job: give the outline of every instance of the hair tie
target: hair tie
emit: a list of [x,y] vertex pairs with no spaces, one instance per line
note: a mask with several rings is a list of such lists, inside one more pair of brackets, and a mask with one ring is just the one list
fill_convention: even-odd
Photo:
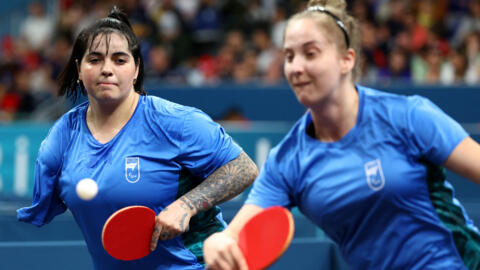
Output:
[[324,7],[322,6],[317,5],[315,6],[311,6],[307,8],[307,11],[311,11],[320,12],[328,15],[333,18],[342,31],[344,35],[346,44],[348,49],[350,46],[350,42],[347,30],[344,24],[340,19],[340,18],[336,16],[336,15],[329,11]]

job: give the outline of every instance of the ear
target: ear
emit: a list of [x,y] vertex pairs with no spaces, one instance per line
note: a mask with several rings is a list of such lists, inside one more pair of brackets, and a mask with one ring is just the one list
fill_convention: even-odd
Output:
[[343,55],[341,61],[341,70],[343,74],[346,74],[351,72],[355,66],[356,58],[356,52],[351,48],[349,48]]
[[78,79],[81,80],[82,80],[82,77],[80,68],[80,64],[78,60],[79,59],[75,59],[75,63],[77,68],[78,75]]
[[138,76],[139,72],[140,63],[140,59],[138,62],[139,64],[135,66],[135,74],[134,79],[136,80]]
[[135,66],[135,81],[137,79],[139,70],[140,70],[140,65],[136,65],[138,66]]

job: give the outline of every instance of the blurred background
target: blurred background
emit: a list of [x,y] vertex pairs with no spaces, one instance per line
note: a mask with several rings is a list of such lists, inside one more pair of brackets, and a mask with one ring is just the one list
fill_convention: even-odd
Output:
[[[104,17],[115,4],[128,14],[135,32],[140,39],[146,70],[145,90],[149,93],[183,104],[200,108],[222,124],[260,167],[263,163],[268,150],[278,142],[305,110],[295,99],[283,77],[282,35],[287,18],[292,14],[305,8],[307,1],[301,0],[122,0],[118,1],[68,0],[15,0],[0,3],[0,253],[1,269],[91,269],[91,263],[81,234],[69,213],[59,216],[48,226],[41,228],[16,222],[15,209],[29,205],[32,193],[34,164],[38,148],[53,122],[75,105],[72,101],[57,97],[55,80],[69,55],[74,38],[81,29],[96,19]],[[480,131],[480,0],[348,0],[349,11],[359,20],[362,36],[362,42],[359,83],[394,93],[423,95],[429,98],[459,122],[478,142]],[[270,269],[346,269],[335,245],[294,208],[296,229],[293,243],[286,254]],[[480,187],[452,173],[447,174],[456,189],[458,197],[476,223],[480,225]],[[222,206],[226,219],[230,220],[245,198],[243,194]]]

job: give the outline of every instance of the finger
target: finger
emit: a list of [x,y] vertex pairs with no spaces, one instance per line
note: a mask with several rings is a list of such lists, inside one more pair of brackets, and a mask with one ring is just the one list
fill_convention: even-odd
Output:
[[243,254],[240,249],[236,244],[235,246],[233,246],[231,250],[232,254],[233,259],[234,258],[236,265],[237,268],[235,269],[244,270],[248,270],[248,265],[246,260]]
[[235,268],[235,262],[230,259],[231,260],[229,260],[224,257],[223,257],[216,261],[217,269],[227,270],[231,270],[236,269],[238,268]]
[[217,264],[219,265],[220,269],[238,269],[236,260],[235,256],[233,252],[233,248],[232,247],[228,247],[226,250],[222,251],[219,252],[219,257],[217,260]]
[[160,234],[162,227],[158,222],[158,217],[156,217],[155,220],[156,221],[152,235],[151,241],[150,248],[151,251],[155,250],[155,249],[157,245]]

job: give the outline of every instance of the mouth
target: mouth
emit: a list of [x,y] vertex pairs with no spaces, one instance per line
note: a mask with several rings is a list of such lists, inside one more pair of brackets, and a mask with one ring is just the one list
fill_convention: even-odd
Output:
[[292,86],[300,88],[310,84],[310,82],[296,82],[292,84],[294,85]]
[[116,83],[110,82],[101,82],[97,83],[98,85],[107,86],[111,86],[116,85]]

